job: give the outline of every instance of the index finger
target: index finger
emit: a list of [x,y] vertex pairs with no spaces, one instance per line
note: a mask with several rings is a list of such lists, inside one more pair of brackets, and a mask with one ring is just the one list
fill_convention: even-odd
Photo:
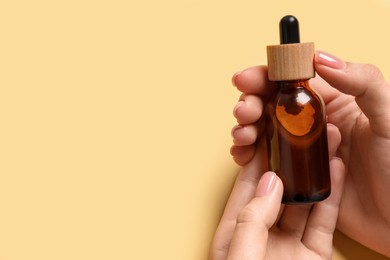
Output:
[[237,89],[246,94],[252,94],[264,96],[268,96],[273,91],[275,83],[268,81],[268,71],[267,66],[255,66],[244,70],[241,72],[235,74],[232,79],[233,85],[237,87]]

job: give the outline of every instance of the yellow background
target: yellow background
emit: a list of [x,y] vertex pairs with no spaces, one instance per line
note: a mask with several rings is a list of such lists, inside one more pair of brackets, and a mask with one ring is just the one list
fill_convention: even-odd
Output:
[[[176,0],[154,1],[20,1],[1,1],[0,12],[0,247],[0,260],[33,259],[148,259],[193,260],[206,259],[210,242],[238,169],[230,158],[229,150],[231,143],[230,128],[236,123],[231,113],[239,94],[230,81],[232,74],[249,66],[265,63],[265,45],[278,43],[278,21],[284,14],[294,14],[301,20],[301,41],[315,41],[318,49],[326,50],[348,60],[377,64],[390,79],[388,23],[390,11],[390,0],[342,1],[279,1]],[[334,259],[378,259],[370,252],[338,234]]]

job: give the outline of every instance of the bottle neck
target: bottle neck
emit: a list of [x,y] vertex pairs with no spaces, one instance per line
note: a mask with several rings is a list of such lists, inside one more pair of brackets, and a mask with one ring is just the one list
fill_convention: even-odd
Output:
[[278,81],[277,84],[281,89],[300,88],[310,88],[309,85],[309,79],[305,79],[303,80],[285,81]]

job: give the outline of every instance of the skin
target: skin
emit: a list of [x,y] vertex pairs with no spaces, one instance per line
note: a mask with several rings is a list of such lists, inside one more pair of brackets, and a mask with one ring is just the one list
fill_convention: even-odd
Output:
[[265,152],[264,137],[259,141],[255,148],[255,153],[259,156],[254,156],[249,162],[244,165],[239,174],[227,204],[213,242],[210,259],[214,260],[237,259],[241,260],[258,259],[331,259],[332,253],[332,241],[337,219],[343,187],[344,175],[344,166],[341,160],[334,156],[342,138],[336,127],[329,127],[328,134],[331,138],[329,142],[330,164],[332,187],[332,194],[328,199],[314,205],[286,206],[281,204],[283,185],[280,179],[272,172],[265,172],[260,179],[259,169],[266,170],[264,161],[256,159],[261,157],[260,155]]
[[[383,77],[379,69],[372,65],[345,62],[329,53],[317,52],[313,61],[318,76],[309,83],[324,99],[327,113],[329,146],[332,147],[338,129],[341,136],[341,142],[335,154],[344,161],[346,174],[344,190],[341,201],[337,225],[338,229],[353,239],[370,248],[380,253],[390,257],[390,155],[390,87]],[[263,66],[255,66],[233,76],[233,84],[243,93],[234,110],[234,114],[239,125],[233,128],[232,133],[234,141],[231,152],[235,161],[245,169],[264,164],[260,156],[254,156],[260,149],[263,137],[263,109],[271,93],[275,88],[267,79],[267,68]],[[220,244],[223,239],[221,233],[230,238],[234,237],[234,232],[227,232],[234,227],[226,228],[224,215],[215,236],[211,252],[218,252],[222,251]],[[336,166],[332,171],[332,185],[341,185],[334,181],[336,173],[342,174],[341,166]],[[233,189],[231,197],[236,196],[235,200],[241,200],[249,202],[244,193],[235,194]],[[242,208],[236,211],[236,220],[233,213],[230,219],[232,227],[245,206],[241,203]],[[290,209],[294,213],[287,215],[293,218],[299,213],[300,209]],[[287,241],[278,238],[278,244],[283,243],[289,248]],[[229,248],[231,244],[230,240],[224,242],[224,248]],[[260,246],[269,249],[268,243],[263,242]],[[230,202],[226,206],[225,214],[230,211]],[[324,211],[324,215],[317,217],[323,220],[327,217]],[[268,238],[272,238],[271,232],[272,228],[268,232]],[[240,173],[237,184],[241,178],[245,174]],[[263,259],[264,255],[259,255],[256,259]],[[256,178],[252,176],[251,181],[256,182]],[[306,230],[310,222],[306,222]],[[325,258],[327,254],[319,254]],[[212,259],[227,259],[216,257]],[[273,221],[278,224],[280,220]],[[267,170],[263,167],[263,173]],[[239,203],[235,203],[237,208]],[[331,168],[333,163],[331,159]]]

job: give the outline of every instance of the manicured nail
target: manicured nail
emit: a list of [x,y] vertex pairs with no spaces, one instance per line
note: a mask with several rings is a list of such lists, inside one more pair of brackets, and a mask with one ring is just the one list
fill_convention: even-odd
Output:
[[239,101],[234,108],[233,113],[233,114],[237,119],[237,113],[241,106],[242,107],[244,105],[244,101]]
[[276,178],[276,174],[273,172],[266,172],[261,178],[259,183],[257,192],[257,196],[265,196],[271,193],[274,188],[275,188]]
[[239,72],[238,72],[234,74],[232,78],[232,84],[235,88],[237,86],[236,83],[237,76],[241,73]]
[[331,54],[327,53],[323,51],[318,51],[315,56],[315,62],[322,65],[335,69],[343,69],[346,67],[346,63],[342,60],[339,58]]
[[237,125],[233,127],[231,133],[231,135],[234,139],[234,133],[238,130],[243,128],[243,126],[241,125]]

